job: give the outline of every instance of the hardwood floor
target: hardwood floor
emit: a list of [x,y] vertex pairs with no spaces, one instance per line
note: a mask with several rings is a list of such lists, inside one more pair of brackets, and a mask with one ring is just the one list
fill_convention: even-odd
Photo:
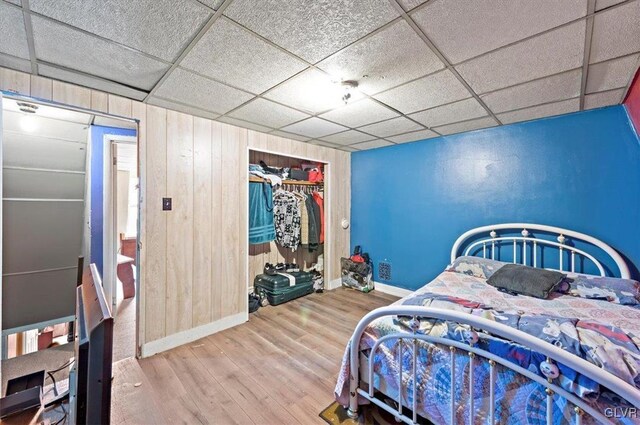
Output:
[[276,307],[266,307],[251,315],[247,323],[161,354],[142,360],[129,359],[114,364],[112,424],[180,423],[211,424],[324,424],[317,414],[332,402],[336,378],[346,343],[359,319],[370,310],[392,303],[398,298],[386,294],[374,292],[368,294],[340,288],[320,294],[313,294]]

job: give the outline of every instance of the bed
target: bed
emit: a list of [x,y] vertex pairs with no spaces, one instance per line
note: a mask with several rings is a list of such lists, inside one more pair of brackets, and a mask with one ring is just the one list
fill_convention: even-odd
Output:
[[[396,419],[410,424],[424,422],[425,418],[435,424],[541,424],[640,423],[640,305],[637,282],[629,280],[630,272],[622,256],[602,241],[581,233],[544,225],[509,223],[476,228],[465,233],[453,245],[450,266],[430,283],[392,305],[372,311],[360,321],[346,350],[336,389],[336,398],[355,418],[360,404],[373,403],[395,415]],[[506,261],[541,268],[553,268],[567,273],[567,287],[543,299],[501,292],[486,283],[487,278]],[[597,276],[582,274],[585,270]]]

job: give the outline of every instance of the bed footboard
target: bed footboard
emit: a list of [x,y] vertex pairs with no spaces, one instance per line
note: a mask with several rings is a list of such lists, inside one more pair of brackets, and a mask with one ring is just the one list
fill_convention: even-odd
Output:
[[[499,364],[545,387],[547,408],[547,424],[553,424],[553,398],[555,394],[562,397],[574,406],[575,424],[582,424],[583,415],[588,415],[602,423],[609,424],[613,423],[605,412],[598,411],[585,401],[554,383],[554,379],[558,378],[559,370],[555,363],[560,363],[580,374],[598,383],[628,402],[632,406],[640,406],[640,390],[608,372],[587,361],[533,336],[502,324],[479,317],[456,311],[415,306],[401,306],[393,305],[374,310],[366,315],[358,324],[351,338],[349,358],[350,367],[349,386],[349,415],[356,418],[358,414],[358,395],[366,399],[392,414],[400,421],[410,424],[418,423],[417,402],[418,397],[416,381],[417,373],[417,344],[421,341],[447,347],[451,354],[451,367],[452,377],[456,377],[454,356],[459,352],[469,356],[470,366],[468,376],[470,393],[468,399],[470,415],[470,425],[473,425],[474,411],[474,384],[473,368],[474,362],[487,362],[489,366],[489,423],[495,423],[495,366]],[[413,357],[410,371],[402,371],[403,362],[399,361],[397,410],[374,397],[373,360],[376,351],[382,343],[390,340],[396,340],[401,342],[398,347],[400,360],[402,358],[403,342],[413,345]],[[547,357],[546,361],[541,364],[542,372],[547,379],[518,365],[475,346],[478,337],[476,329],[519,344]],[[400,332],[386,335],[379,339],[372,348],[368,365],[368,371],[359,371],[360,340],[367,326],[373,321],[384,316],[401,316],[412,318],[410,324],[411,332]],[[438,319],[468,325],[473,329],[465,342],[431,336],[419,333],[419,319]],[[409,373],[413,384],[411,418],[403,413],[403,373]],[[461,384],[451,378],[451,424],[455,423],[455,386]],[[368,373],[368,391],[360,388],[360,373]]]

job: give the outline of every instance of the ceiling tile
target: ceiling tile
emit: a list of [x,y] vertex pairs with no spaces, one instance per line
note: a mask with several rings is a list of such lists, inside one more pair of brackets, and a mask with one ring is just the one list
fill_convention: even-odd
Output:
[[353,145],[350,146],[358,150],[365,150],[378,148],[382,147],[391,146],[394,144],[392,143],[382,139],[378,139],[370,141],[361,143]]
[[420,131],[412,132],[386,138],[395,143],[404,143],[418,141],[432,138],[440,136],[438,134],[430,130],[424,130]]
[[596,11],[601,10],[622,2],[626,0],[596,0],[596,5],[595,9]]
[[635,54],[621,58],[590,65],[588,71],[586,92],[590,93],[609,90],[626,86],[633,77],[638,66],[639,62],[640,54]]
[[351,0],[321,1],[289,0],[236,0],[225,10],[224,14],[244,26],[310,62],[315,63],[396,18],[400,15],[387,0]]
[[349,130],[347,131],[323,137],[322,140],[338,145],[346,145],[358,143],[375,139],[375,137],[355,130]]
[[406,114],[426,109],[470,97],[470,93],[454,75],[450,70],[444,70],[437,73],[373,96],[377,99]]
[[31,71],[31,65],[30,60],[18,58],[13,56],[7,55],[0,53],[0,67],[4,67],[28,73],[32,72]]
[[357,102],[349,104],[321,115],[321,117],[331,121],[351,127],[358,127],[366,124],[380,121],[399,116],[399,114],[384,106],[370,99],[364,99]]
[[585,97],[584,110],[591,109],[613,105],[620,104],[625,92],[625,88],[592,94],[587,94]]
[[206,5],[216,10],[221,6],[224,1],[225,0],[196,0],[199,1],[201,3]]
[[151,96],[148,100],[149,104],[165,108],[171,110],[181,112],[200,117],[211,119],[215,119],[219,117],[218,114],[207,111],[194,107],[192,107],[176,103],[169,100]]
[[579,98],[575,98],[558,102],[535,106],[510,112],[503,113],[497,115],[498,119],[504,124],[508,124],[518,122],[531,120],[558,115],[565,114],[578,111],[580,107],[580,102]]
[[336,149],[343,151],[350,152],[354,152],[359,150],[351,146],[337,146]]
[[217,121],[243,128],[249,129],[265,133],[267,133],[273,130],[273,128],[266,127],[242,120],[227,116],[217,118]]
[[125,97],[141,101],[147,96],[148,92],[135,89],[131,87],[101,78],[92,76],[82,73],[71,71],[63,68],[59,68],[41,63],[38,66],[39,75],[62,81],[63,81],[105,92],[119,95]]
[[19,6],[21,5],[21,0],[5,0],[8,1],[10,3],[12,3]]
[[211,12],[208,8],[190,0],[141,0],[133,3],[129,0],[69,0],[61,1],[39,0],[30,0],[31,10],[84,30],[166,60],[173,61],[188,44],[209,17]]
[[444,65],[406,22],[402,20],[397,22],[374,35],[350,46],[331,57],[321,62],[318,66],[326,71],[334,77],[343,80],[357,80],[361,91],[371,95],[444,68]]
[[582,71],[580,68],[572,71],[544,78],[503,89],[481,96],[482,99],[494,113],[509,111],[535,105],[563,100],[575,97],[580,95]]
[[230,116],[270,127],[276,129],[292,123],[309,117],[309,115],[264,99],[257,98],[229,114]]
[[359,128],[361,131],[380,137],[386,137],[418,130],[423,130],[424,128],[420,125],[404,117],[399,117],[393,119],[369,125]]
[[409,115],[411,118],[423,124],[428,127],[433,127],[463,120],[467,120],[488,115],[484,107],[474,98],[471,98],[437,107]]
[[184,59],[181,63],[182,66],[223,82],[243,89],[253,93],[260,93],[306,68],[305,63],[262,40],[254,35],[228,20],[222,18],[217,20]]
[[580,21],[490,53],[464,63],[455,67],[463,77],[477,93],[484,93],[549,75],[555,74],[582,66],[583,58],[585,30],[585,20]]
[[586,15],[587,4],[586,0],[565,0],[561,1],[551,0],[534,1],[528,0],[478,0],[474,1],[440,0],[431,3],[411,15],[417,24],[452,63],[457,63],[561,25]]
[[170,75],[158,89],[155,94],[161,97],[201,108],[210,111],[218,113],[225,113],[239,106],[252,98],[250,94],[237,90],[233,88],[178,68],[173,71]]
[[597,14],[594,19],[592,41],[590,53],[590,63],[594,63],[640,51],[640,1],[633,1],[627,4],[607,10]]
[[27,38],[24,23],[22,10],[18,8],[4,3],[0,3],[0,28],[2,28],[2,42],[0,42],[0,52],[17,57],[25,59],[29,59],[29,51],[27,43]]
[[285,127],[281,130],[314,138],[317,138],[342,131],[347,129],[346,127],[320,119],[316,117],[313,117],[306,120]]
[[269,134],[272,134],[281,137],[294,140],[305,142],[310,140],[310,138],[308,137],[303,136],[295,134],[282,131],[274,131]]
[[[344,91],[340,85],[332,81],[330,77],[324,73],[315,69],[310,68],[278,86],[263,96],[300,110],[315,114],[339,107],[344,105],[342,98]],[[355,102],[364,96],[356,90],[352,92],[351,102]]]
[[433,129],[444,135],[447,135],[464,132],[485,128],[494,126],[498,125],[496,121],[491,117],[484,117],[486,118],[481,118],[447,125],[435,128]]
[[162,62],[155,60],[126,48],[68,27],[37,16],[32,16],[35,48],[38,59],[68,68],[141,89],[150,90],[164,74],[169,66]]
[[401,5],[405,11],[407,11],[411,10],[420,5],[424,3],[429,0],[398,0],[398,1]]

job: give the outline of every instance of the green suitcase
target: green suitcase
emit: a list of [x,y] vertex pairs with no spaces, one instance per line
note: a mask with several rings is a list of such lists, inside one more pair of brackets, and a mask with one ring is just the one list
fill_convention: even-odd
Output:
[[281,275],[270,275],[262,274],[255,277],[254,284],[254,289],[259,295],[262,291],[271,305],[278,305],[302,296],[307,295],[313,292],[313,274],[306,272],[292,272],[287,274],[293,276],[295,280],[295,284],[291,286],[291,282],[288,277]]

